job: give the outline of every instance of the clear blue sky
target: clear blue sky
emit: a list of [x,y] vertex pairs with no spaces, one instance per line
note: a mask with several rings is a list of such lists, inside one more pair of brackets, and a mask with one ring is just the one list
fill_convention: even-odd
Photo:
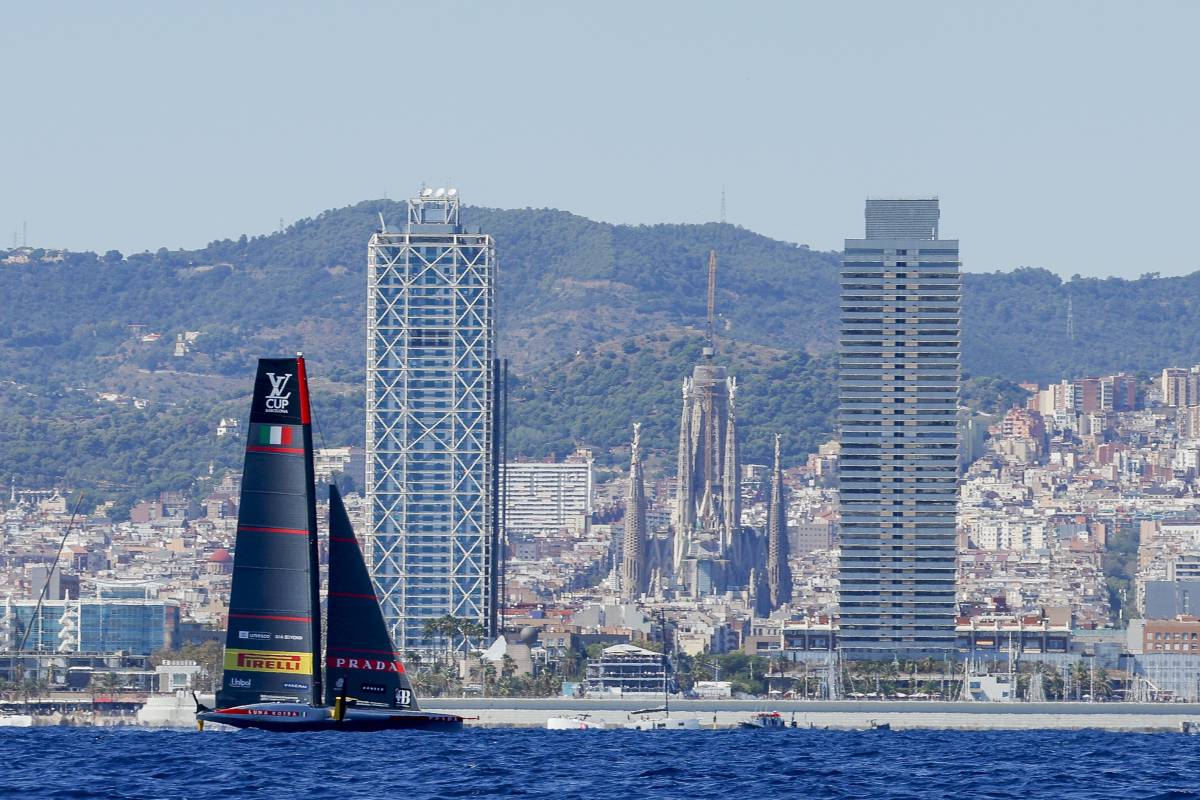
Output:
[[8,245],[27,220],[31,245],[121,251],[200,246],[211,240],[272,231],[280,223],[365,199],[408,196],[423,182],[456,185],[467,203],[501,207],[555,207],[615,223],[698,222],[717,219],[724,184],[730,221],[777,238],[828,249],[861,234],[864,197],[938,194],[942,200],[942,234],[961,239],[965,267],[972,272],[1040,265],[1065,275],[1181,274],[1200,268],[1192,237],[1200,179],[1199,3],[687,2],[159,3],[5,3],[0,20],[0,244]]

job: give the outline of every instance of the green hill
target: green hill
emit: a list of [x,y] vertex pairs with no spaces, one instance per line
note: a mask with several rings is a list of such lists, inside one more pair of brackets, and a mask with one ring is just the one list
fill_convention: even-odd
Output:
[[[404,218],[402,203],[371,201],[319,214],[271,235],[220,240],[198,250],[133,254],[0,251],[0,427],[0,476],[32,484],[71,481],[138,487],[185,484],[200,471],[237,463],[237,448],[219,447],[212,432],[221,414],[240,416],[255,357],[304,350],[309,357],[323,433],[329,444],[361,442],[366,242],[382,214],[394,225]],[[837,255],[777,241],[729,224],[614,226],[555,210],[466,208],[463,223],[494,234],[501,264],[498,306],[501,353],[511,359],[514,377],[510,454],[537,456],[585,443],[602,451],[623,447],[634,418],[646,422],[649,445],[669,451],[679,411],[678,384],[697,358],[697,326],[703,323],[708,250],[719,251],[718,296],[722,356],[740,380],[739,420],[748,460],[763,460],[771,432],[784,431],[786,457],[794,463],[832,432],[832,352],[837,328]],[[964,371],[974,379],[971,393],[993,404],[1015,397],[1011,383],[1123,370],[1152,373],[1165,365],[1200,363],[1200,336],[1190,325],[1200,293],[1200,273],[1178,278],[1062,280],[1044,269],[1023,269],[1008,273],[967,274],[964,281]],[[153,457],[161,441],[213,436],[205,445],[179,449],[170,465]],[[95,400],[102,393],[147,401],[144,411]],[[172,355],[177,335],[196,333],[184,356]],[[1074,339],[1067,337],[1068,303],[1074,316]]]

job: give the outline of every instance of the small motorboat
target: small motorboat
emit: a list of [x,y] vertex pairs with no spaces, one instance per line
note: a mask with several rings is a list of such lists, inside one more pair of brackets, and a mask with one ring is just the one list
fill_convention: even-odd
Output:
[[1185,735],[1200,735],[1200,721],[1190,720],[1185,720],[1180,725],[1180,731]]
[[739,723],[739,728],[759,730],[785,730],[787,726],[782,715],[777,712],[757,712],[748,720],[744,720]]

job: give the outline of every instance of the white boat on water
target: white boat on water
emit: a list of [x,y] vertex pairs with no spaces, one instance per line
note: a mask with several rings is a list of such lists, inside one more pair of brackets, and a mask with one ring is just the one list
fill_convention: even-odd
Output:
[[656,708],[642,709],[631,713],[628,721],[620,727],[628,730],[700,730],[699,719],[692,717],[671,717],[668,705]]
[[[169,694],[156,694],[149,697],[146,702],[137,712],[137,724],[145,727],[190,728],[195,727],[195,700],[189,691],[177,690]],[[200,702],[215,703],[213,694],[202,694],[198,696]]]
[[33,716],[26,714],[0,714],[0,727],[32,727],[34,722]]
[[602,730],[606,729],[606,725],[602,722],[591,720],[589,714],[578,714],[571,717],[552,717],[547,720],[546,730]]
[[699,720],[692,718],[670,717],[664,716],[646,718],[625,723],[623,727],[630,730],[700,730]]

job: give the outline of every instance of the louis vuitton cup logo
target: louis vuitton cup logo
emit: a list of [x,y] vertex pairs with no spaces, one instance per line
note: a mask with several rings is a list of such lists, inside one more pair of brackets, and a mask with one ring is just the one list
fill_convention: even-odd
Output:
[[273,413],[288,413],[291,392],[284,393],[292,374],[290,373],[284,374],[266,373],[271,386],[270,391],[265,399],[264,407],[266,412]]

